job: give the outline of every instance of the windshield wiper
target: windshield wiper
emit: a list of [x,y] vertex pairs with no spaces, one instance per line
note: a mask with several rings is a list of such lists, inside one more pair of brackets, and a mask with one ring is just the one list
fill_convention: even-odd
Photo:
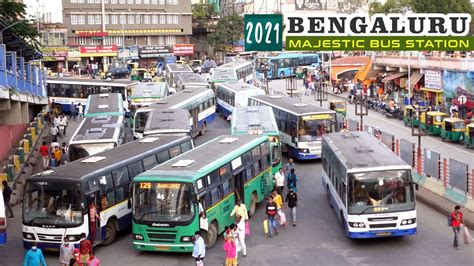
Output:
[[367,206],[367,207],[363,209],[360,213],[356,214],[359,216],[363,214],[368,210],[374,206]]
[[143,219],[145,215],[156,213],[158,212],[156,211],[151,211],[147,212],[140,216],[139,220],[142,220]]

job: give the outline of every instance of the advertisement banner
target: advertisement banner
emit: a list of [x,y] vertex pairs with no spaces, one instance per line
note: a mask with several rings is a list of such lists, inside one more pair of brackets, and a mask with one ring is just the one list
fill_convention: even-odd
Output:
[[138,55],[142,58],[150,58],[162,56],[171,55],[173,52],[173,48],[170,46],[139,46],[138,49]]
[[67,47],[43,47],[41,50],[43,57],[43,61],[64,61],[67,55],[68,51]]
[[139,53],[138,46],[133,46],[129,48],[130,56],[131,59],[139,59]]
[[457,99],[459,95],[465,95],[467,99],[466,108],[474,108],[474,72],[464,72],[444,71],[443,76],[443,97],[450,99]]
[[80,61],[80,48],[78,47],[68,47],[67,50],[67,60],[70,61]]
[[130,56],[130,51],[128,47],[122,47],[118,48],[118,57],[121,58],[129,58]]
[[424,73],[425,87],[435,89],[442,89],[442,73],[441,71],[431,70],[425,70]]
[[173,48],[173,54],[176,55],[180,56],[181,55],[192,55],[194,52],[194,44],[176,44]]
[[81,46],[80,49],[80,56],[83,57],[112,56],[117,56],[118,49],[116,45],[111,45],[109,46]]

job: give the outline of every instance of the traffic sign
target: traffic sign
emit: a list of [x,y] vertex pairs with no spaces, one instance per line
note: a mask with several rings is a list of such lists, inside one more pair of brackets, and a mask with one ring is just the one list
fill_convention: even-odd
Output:
[[462,105],[466,104],[467,100],[467,97],[464,95],[460,95],[457,100],[458,100],[458,102]]

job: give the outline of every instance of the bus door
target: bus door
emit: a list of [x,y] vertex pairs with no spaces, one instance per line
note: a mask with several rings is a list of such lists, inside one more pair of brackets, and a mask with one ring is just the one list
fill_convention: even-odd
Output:
[[87,198],[88,202],[87,203],[87,207],[89,219],[89,240],[91,240],[92,241],[94,246],[102,243],[102,234],[100,225],[101,221],[101,219],[99,218],[95,218],[95,224],[91,223],[91,209],[90,207],[91,203],[94,203],[96,207],[96,212],[99,216],[100,218],[100,212],[102,209],[102,207],[100,203],[100,191],[98,190],[90,194]]
[[199,123],[198,117],[199,111],[199,107],[192,109],[191,113],[192,119],[192,129],[195,131],[199,130],[199,126],[198,121]]
[[242,169],[241,171],[235,174],[234,173],[235,187],[235,193],[236,193],[235,198],[236,204],[238,199],[241,199],[243,204],[245,204],[244,188],[246,177],[246,173],[245,169]]

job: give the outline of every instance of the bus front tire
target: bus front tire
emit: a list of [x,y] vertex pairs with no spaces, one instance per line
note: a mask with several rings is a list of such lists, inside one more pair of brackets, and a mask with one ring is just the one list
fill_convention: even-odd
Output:
[[249,217],[253,217],[254,216],[256,212],[257,202],[257,197],[255,193],[255,192],[252,194],[250,206]]
[[214,220],[209,226],[207,233],[207,248],[211,248],[215,243],[217,239],[217,234],[218,234],[216,222]]
[[116,220],[109,220],[106,225],[106,234],[105,239],[103,243],[104,245],[108,245],[112,243],[115,240],[117,232],[117,227]]

